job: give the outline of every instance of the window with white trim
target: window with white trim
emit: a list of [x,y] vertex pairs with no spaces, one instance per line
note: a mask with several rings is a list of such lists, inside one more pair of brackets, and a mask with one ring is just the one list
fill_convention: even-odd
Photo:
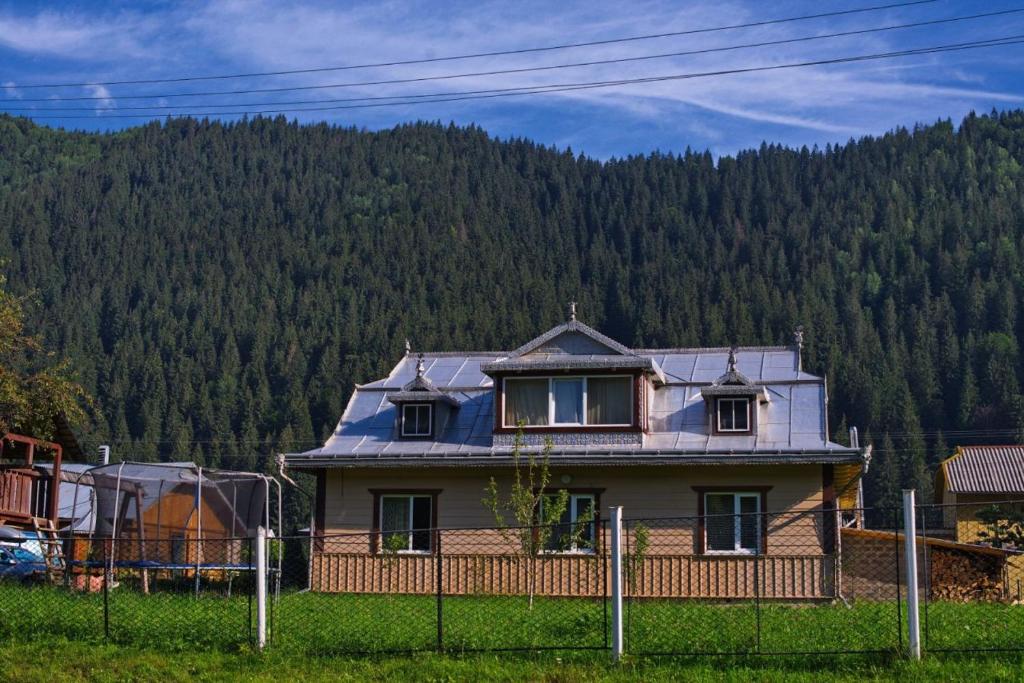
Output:
[[761,494],[753,492],[704,493],[704,510],[705,550],[710,553],[745,553],[752,554],[757,553],[761,542]]
[[526,426],[632,426],[633,378],[627,375],[608,376],[517,378],[507,378],[504,382],[504,403],[503,426],[515,427],[521,423]]
[[[591,493],[569,494],[566,508],[562,513],[557,524],[553,525],[545,544],[545,552],[594,553],[596,545],[596,510],[595,495]],[[555,498],[557,494],[551,494],[541,500],[542,511],[546,502]]]
[[411,437],[418,437],[431,436],[432,432],[432,405],[429,403],[410,403],[402,405],[402,436]]
[[742,433],[751,431],[750,410],[751,402],[749,398],[718,398],[717,403],[717,431],[725,433]]
[[381,496],[379,514],[382,545],[382,550],[398,552],[431,552],[432,496],[428,494],[395,494]]

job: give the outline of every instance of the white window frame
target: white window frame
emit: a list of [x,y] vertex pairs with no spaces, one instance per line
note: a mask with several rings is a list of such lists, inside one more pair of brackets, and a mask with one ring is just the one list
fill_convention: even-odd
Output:
[[[758,555],[763,544],[761,517],[761,504],[762,496],[761,492],[741,491],[705,491],[703,505],[704,513],[704,548],[705,554],[716,555]],[[707,496],[729,496],[733,496],[733,504],[734,526],[733,532],[734,548],[730,550],[712,550],[709,545],[708,534],[708,505]],[[754,514],[756,518],[756,548],[741,548],[742,536],[741,529],[742,515],[752,513],[740,513],[741,506],[740,502],[742,498],[753,498],[756,502],[756,510]]]
[[[429,403],[403,403],[401,419],[402,422],[401,433],[403,437],[430,437],[433,433],[433,404]],[[409,408],[421,408],[426,407],[428,411],[428,417],[427,421],[428,429],[427,433],[414,433],[407,430],[407,422],[406,410]]]
[[[413,520],[413,508],[415,498],[428,499],[430,503],[431,520],[433,519],[434,509],[433,494],[418,494],[412,493],[406,494],[398,493],[396,494],[384,494],[380,495],[378,515],[380,522],[380,542],[382,551],[386,536],[402,534],[400,530],[384,530],[384,503],[386,499],[408,499],[408,513],[411,527]],[[429,531],[431,527],[425,529],[418,529],[411,528],[406,531],[407,541],[406,548],[398,550],[399,554],[428,555],[433,553],[433,534],[428,535],[428,546],[426,550],[413,549],[413,534],[418,531]]]
[[[574,540],[571,546],[566,549],[542,549],[543,554],[572,554],[591,555],[596,553],[597,539],[597,526],[596,522],[597,508],[596,493],[569,493],[568,498],[568,504],[570,515],[569,526],[574,527],[578,522],[578,516],[576,503],[578,499],[589,499],[593,517],[588,524],[593,534],[591,539],[592,548],[579,548]],[[547,496],[556,496],[560,493],[556,489],[553,493],[547,494],[541,498],[540,503],[541,514]],[[561,522],[555,522],[557,526]]]
[[[508,383],[517,381],[542,380],[546,379],[548,383],[548,422],[544,425],[524,425],[528,429],[542,429],[548,427],[616,427],[629,428],[634,426],[634,420],[624,423],[606,423],[590,424],[586,422],[588,409],[587,381],[591,378],[623,378],[628,379],[629,390],[628,403],[631,415],[635,404],[635,384],[633,375],[613,374],[577,376],[540,376],[505,378],[503,386],[503,392],[507,389]],[[582,380],[583,387],[582,422],[574,423],[555,422],[555,413],[554,382],[559,380]],[[506,413],[503,400],[502,413],[502,426],[506,428],[514,428],[519,425],[506,423]]]
[[[752,432],[751,408],[752,400],[744,397],[721,397],[716,399],[715,406],[717,427],[717,431],[721,433],[745,433]],[[746,402],[746,415],[747,427],[742,429],[735,428],[723,428],[722,423],[722,402],[728,402],[733,406],[732,410],[734,425],[736,412],[735,407],[736,402]]]

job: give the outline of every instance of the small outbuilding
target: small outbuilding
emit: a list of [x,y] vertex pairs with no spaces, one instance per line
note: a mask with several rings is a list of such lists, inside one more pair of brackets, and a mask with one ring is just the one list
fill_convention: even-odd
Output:
[[1024,445],[999,445],[995,446],[960,446],[951,457],[942,462],[936,474],[935,496],[937,503],[944,507],[943,523],[945,527],[953,531],[954,540],[965,543],[975,543],[980,540],[979,533],[987,526],[977,516],[979,511],[997,504],[1008,510],[1024,507]]

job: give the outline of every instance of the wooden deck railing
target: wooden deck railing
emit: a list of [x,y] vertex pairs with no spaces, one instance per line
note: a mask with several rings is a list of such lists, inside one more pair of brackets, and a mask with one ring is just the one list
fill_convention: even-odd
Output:
[[35,511],[33,507],[33,495],[39,474],[31,470],[21,469],[1,469],[0,474],[0,516],[15,519],[31,519]]
[[[635,597],[654,598],[748,599],[758,596],[767,599],[826,599],[834,596],[834,561],[831,555],[772,555],[757,557],[673,556],[647,556],[626,589]],[[431,594],[437,591],[438,559],[436,555],[409,555],[385,556],[355,553],[315,553],[312,559],[311,590],[325,592]],[[442,592],[447,595],[518,595],[529,593],[529,562],[519,556],[478,554],[474,555],[441,555]],[[580,555],[539,556],[536,560],[536,595],[555,597],[602,597],[610,591],[607,557]]]

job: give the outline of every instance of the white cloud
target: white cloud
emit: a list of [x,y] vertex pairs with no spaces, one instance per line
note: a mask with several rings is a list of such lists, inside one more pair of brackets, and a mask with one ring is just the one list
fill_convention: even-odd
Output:
[[[83,15],[46,11],[8,21],[0,14],[0,44],[31,53],[46,52],[88,60],[100,55],[111,63],[107,74],[173,76],[240,71],[265,71],[370,63],[512,49],[683,30],[798,13],[743,0],[681,4],[667,0],[625,4],[604,0],[555,4],[539,1],[444,4],[418,0],[339,5],[320,0],[280,3],[269,0],[224,0],[155,10]],[[515,116],[528,103],[566,112],[582,107],[664,130],[672,127],[683,139],[695,135],[722,142],[743,126],[754,136],[774,137],[782,130],[814,141],[886,131],[893,126],[1023,101],[1017,93],[1003,92],[983,76],[987,62],[1013,55],[982,52],[967,53],[767,71],[609,88],[418,107],[345,109],[295,115],[384,126],[422,115],[500,121],[505,130],[516,130]],[[964,40],[987,31],[1014,32],[1012,16],[995,24],[959,24],[944,30],[897,31],[755,49],[556,70],[425,82],[207,98],[218,102],[314,100],[519,87],[772,65]],[[312,86],[557,64],[775,40],[952,15],[957,11],[926,7],[739,30],[508,56],[251,79],[156,86],[147,92]],[[601,136],[601,126],[585,125],[571,143],[577,150],[587,137]],[[100,111],[116,106],[109,91],[95,94]],[[91,72],[82,81],[106,80],[103,73]],[[170,99],[170,104],[200,101]]]
[[0,45],[19,52],[36,55],[53,55],[81,60],[102,59],[108,56],[141,58],[152,55],[147,38],[158,25],[154,18],[132,13],[122,13],[109,16],[45,10],[34,15],[0,14]]
[[95,110],[97,114],[111,111],[116,108],[116,104],[108,88],[102,85],[91,85],[87,87],[91,97],[100,98],[96,100]]

